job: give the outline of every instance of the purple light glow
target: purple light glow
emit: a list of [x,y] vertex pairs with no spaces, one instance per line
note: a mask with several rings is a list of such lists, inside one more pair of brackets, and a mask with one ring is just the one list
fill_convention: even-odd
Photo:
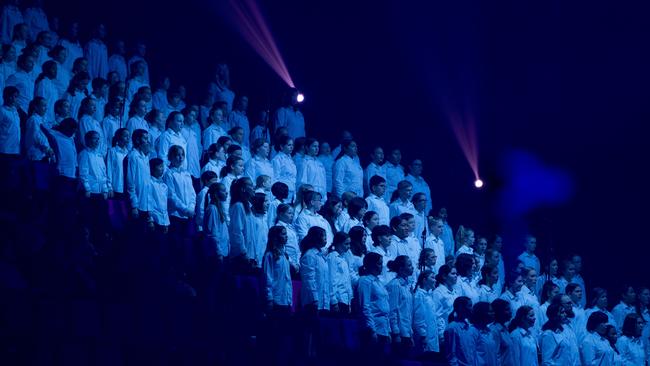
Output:
[[282,58],[264,18],[259,8],[254,0],[229,0],[235,18],[234,23],[242,36],[249,44],[267,63],[290,88],[296,88]]
[[476,180],[479,181],[478,158],[478,147],[476,129],[476,125],[473,116],[466,116],[466,118],[462,118],[458,113],[449,113],[450,121],[452,129],[460,146],[462,151],[472,170]]

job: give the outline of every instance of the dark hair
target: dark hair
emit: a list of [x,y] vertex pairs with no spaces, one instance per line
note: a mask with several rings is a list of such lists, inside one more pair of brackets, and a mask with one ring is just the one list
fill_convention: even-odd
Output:
[[480,285],[485,284],[487,285],[487,278],[497,267],[493,265],[489,264],[485,264],[481,269],[481,279],[479,282]]
[[147,133],[149,132],[143,129],[136,129],[135,131],[134,129],[132,136],[131,136],[134,147],[138,147],[141,145],[140,142],[142,138],[145,134],[149,134]]
[[[210,197],[216,194],[221,188],[225,189],[225,185],[222,183],[212,183],[209,187],[204,206],[204,210],[208,208],[208,205],[211,201]],[[216,200],[215,204],[217,208],[219,219],[221,223],[225,222],[226,218],[225,211],[222,202],[218,200]]]
[[549,292],[555,287],[559,288],[559,286],[550,280],[545,282],[543,286],[541,291],[540,298],[541,304],[543,304],[547,302],[549,298]]
[[84,115],[90,115],[88,108],[88,107],[91,102],[95,103],[93,99],[89,97],[84,97],[80,104],[77,117],[80,121]]
[[392,272],[398,273],[400,269],[405,267],[409,258],[408,256],[404,255],[399,255],[393,260],[388,261],[387,264],[388,270]]
[[[337,231],[335,224],[334,207],[342,201],[336,196],[330,196],[325,203],[320,209],[319,214],[323,216],[330,225],[330,226],[334,232]],[[313,191],[308,191],[303,194],[303,203],[304,201],[303,210],[307,204],[313,199],[313,195],[319,192]]]
[[607,291],[605,289],[598,287],[594,287],[590,293],[590,297],[588,302],[587,303],[587,308],[592,308],[596,307],[596,303],[597,303],[599,298],[603,295],[607,295]]
[[348,212],[350,216],[356,218],[363,209],[367,209],[368,206],[366,201],[363,198],[359,197],[353,197],[348,204]]
[[390,228],[394,231],[405,219],[400,215],[393,217],[390,221]]
[[303,256],[309,249],[315,248],[319,249],[323,247],[322,238],[326,235],[326,231],[322,228],[317,226],[313,226],[309,228],[306,236],[301,240],[300,245],[300,249]]
[[287,145],[289,141],[293,141],[293,138],[287,135],[281,135],[276,138],[276,141],[274,146],[276,151],[280,151],[282,146],[283,146]]
[[343,139],[341,142],[341,148],[340,152],[336,158],[335,159],[335,160],[339,160],[341,158],[345,155],[345,151],[351,144],[355,142],[353,139]]
[[164,162],[162,159],[158,158],[153,158],[149,160],[150,170],[150,171],[153,176],[153,172],[156,167],[160,165],[164,164]]
[[274,182],[271,188],[271,192],[275,198],[281,201],[283,201],[288,198],[289,192],[289,190],[288,185],[282,182]]
[[471,306],[472,302],[470,298],[465,296],[459,296],[454,300],[453,305],[453,312],[449,316],[449,322],[455,321],[463,321],[468,319],[472,315],[471,310],[467,310],[468,307]]
[[88,143],[90,138],[95,135],[100,136],[98,131],[94,130],[90,130],[84,135],[84,139],[85,145],[89,145],[89,143]]
[[637,321],[640,317],[638,314],[634,313],[629,313],[631,314],[627,314],[624,320],[621,330],[622,335],[624,335],[630,337],[638,337],[636,329]]
[[240,160],[243,161],[243,159],[239,157],[231,156],[230,155],[227,159],[226,164],[222,169],[220,173],[221,178],[225,177],[226,176],[230,173],[232,172],[232,167],[236,162]]
[[376,186],[386,182],[386,179],[378,175],[374,175],[369,179],[369,183],[368,184],[371,190]]
[[230,145],[226,151],[226,152],[229,156],[233,153],[238,150],[242,150],[241,146],[238,145],[233,143],[233,144]]
[[169,147],[169,148],[167,156],[170,161],[172,156],[176,156],[182,152],[185,153],[185,149],[182,148],[184,147],[177,145],[173,145]]
[[283,249],[284,245],[281,242],[280,238],[283,231],[286,231],[286,228],[282,226],[272,226],[268,231],[268,238],[266,251],[272,253],[274,259],[277,260],[283,255],[287,256]]
[[436,276],[436,281],[438,285],[443,284],[443,283],[445,279],[451,272],[454,267],[452,267],[446,264],[443,264],[438,270],[438,272]]
[[529,313],[533,308],[529,306],[525,305],[518,308],[514,317],[510,323],[507,329],[511,332],[515,330],[517,328],[521,327],[523,320],[527,317]]
[[367,227],[368,222],[369,223],[373,216],[378,216],[377,212],[370,210],[368,212],[367,210],[362,219],[362,223],[364,227]]
[[586,324],[586,328],[588,332],[593,332],[600,324],[607,323],[608,321],[608,316],[604,313],[600,311],[594,311],[589,317]]
[[173,122],[177,115],[181,115],[182,117],[182,113],[177,111],[172,111],[167,117],[166,122],[166,126],[167,130],[169,128],[171,123]]
[[456,258],[456,263],[455,265],[459,275],[462,277],[470,277],[472,269],[474,265],[474,259],[472,255],[465,253],[460,253]]
[[154,108],[145,114],[144,119],[146,121],[150,124],[154,124],[155,123],[155,119],[158,114],[162,114],[162,112],[158,109]]
[[510,302],[503,299],[497,298],[491,304],[495,314],[495,323],[501,324],[503,325],[511,320],[511,315],[512,317]]
[[279,215],[285,213],[289,208],[293,208],[294,207],[289,204],[287,204],[283,203],[283,204],[278,205],[276,211],[277,213],[275,221],[275,223],[276,225],[279,220]]
[[419,275],[416,283],[415,290],[419,289],[417,288],[422,288],[424,284],[424,282],[430,275],[434,274],[434,272],[430,270],[423,270]]
[[38,104],[45,100],[43,97],[37,96],[35,97],[30,102],[28,108],[28,115],[30,116],[34,114]]
[[266,196],[265,194],[260,192],[256,192],[251,198],[251,205],[254,212],[254,213],[259,214],[264,214],[264,205],[266,201]]
[[200,175],[200,178],[201,182],[206,182],[203,184],[208,184],[206,183],[213,179],[218,178],[217,174],[215,172],[208,170],[207,170]]
[[399,191],[406,188],[410,186],[413,187],[412,183],[406,180],[402,180],[397,184],[397,188],[395,190],[392,194],[390,199],[390,203],[392,203],[398,199],[399,195]]
[[106,79],[99,77],[97,77],[92,80],[91,85],[93,90],[98,90],[107,85],[108,85],[108,81]]
[[243,205],[244,209],[247,214],[251,212],[250,202],[252,198],[250,192],[246,188],[249,181],[252,186],[252,181],[247,177],[242,177],[232,182],[230,189],[230,195],[231,199],[230,203],[231,207],[240,201]]
[[490,315],[490,308],[491,306],[489,302],[480,301],[474,304],[470,321],[473,325],[478,326],[484,327],[493,321],[492,317]]
[[51,69],[49,68],[55,67],[56,69],[57,65],[54,60],[47,60],[49,61],[45,61],[41,66],[42,71],[38,76],[35,81],[35,84],[39,82],[44,78],[45,78],[46,70]]
[[14,94],[19,94],[19,90],[14,86],[6,86],[3,90],[3,100],[7,100],[8,99]]
[[350,250],[352,254],[356,256],[361,257],[367,253],[367,249],[363,240],[365,232],[365,228],[359,226],[355,226],[350,229],[348,233],[351,240]]
[[340,231],[342,232],[337,232],[334,234],[333,241],[331,245],[329,250],[330,252],[334,250],[336,245],[343,243],[347,240],[349,239],[349,235],[347,233]]
[[569,283],[565,288],[565,294],[570,295],[568,294],[572,293],[575,289],[580,288],[580,285],[579,285],[575,283]]
[[72,133],[78,128],[78,124],[76,120],[72,118],[69,117],[64,119],[60,122],[58,126],[55,127],[55,129],[66,135],[70,137],[72,137]]
[[112,137],[111,144],[112,146],[116,146],[119,139],[120,135],[126,131],[128,134],[129,132],[130,131],[126,128],[119,128],[114,132],[114,136]]
[[546,314],[549,320],[543,325],[542,330],[548,330],[555,331],[560,330],[560,331],[564,329],[562,325],[561,321],[559,317],[559,311],[562,309],[563,305],[559,303],[552,302],[546,310]]
[[372,230],[371,237],[374,245],[377,246],[378,244],[378,237],[381,236],[390,236],[392,232],[390,228],[386,225],[376,225]]
[[418,259],[418,267],[420,268],[424,268],[426,259],[429,253],[433,253],[435,256],[435,251],[431,248],[424,248],[420,253],[420,255]]
[[377,253],[373,252],[369,252],[364,256],[363,260],[363,264],[359,269],[359,275],[362,276],[370,274],[369,271],[369,267],[370,267],[377,264],[377,262],[381,262],[383,265],[383,259],[381,255]]

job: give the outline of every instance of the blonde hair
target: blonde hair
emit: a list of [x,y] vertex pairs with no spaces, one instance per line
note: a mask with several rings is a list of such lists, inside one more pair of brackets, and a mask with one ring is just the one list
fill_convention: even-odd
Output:
[[456,247],[455,250],[457,250],[464,245],[470,246],[468,245],[470,244],[466,243],[470,235],[474,233],[473,229],[462,227],[464,226],[460,225],[456,233],[455,240]]

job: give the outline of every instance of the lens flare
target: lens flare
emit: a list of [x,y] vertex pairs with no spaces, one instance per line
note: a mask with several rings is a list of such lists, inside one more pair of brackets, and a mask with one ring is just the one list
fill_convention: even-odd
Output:
[[229,0],[229,14],[233,16],[232,22],[242,36],[254,50],[277,74],[290,88],[296,88],[273,38],[270,30],[258,6],[254,0]]

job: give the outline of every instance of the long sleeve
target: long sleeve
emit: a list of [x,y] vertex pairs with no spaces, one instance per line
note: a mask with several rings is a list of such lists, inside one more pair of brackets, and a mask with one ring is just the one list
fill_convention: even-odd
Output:
[[390,311],[389,316],[391,333],[396,334],[401,334],[400,329],[400,321],[401,323],[399,307],[400,297],[400,290],[398,281],[399,280],[395,279],[387,284],[386,288],[388,292],[389,296],[389,301]]
[[340,197],[345,191],[345,187],[344,180],[346,171],[345,170],[345,163],[340,159],[334,164],[333,179],[334,190],[334,194]]
[[318,289],[316,275],[316,271],[317,261],[314,255],[312,254],[305,253],[301,259],[300,274],[302,282],[302,296],[303,294],[302,302],[303,306],[314,302],[318,302]]
[[445,355],[449,366],[458,366],[459,364],[457,354],[459,351],[460,344],[459,339],[459,335],[455,328],[448,328],[444,331],[445,351]]
[[89,180],[90,170],[90,166],[89,155],[86,151],[82,151],[79,155],[79,178],[83,187],[85,192],[91,192],[91,188]]
[[426,311],[433,311],[433,309],[427,309],[425,300],[424,296],[419,290],[415,296],[414,300],[413,323],[413,329],[414,333],[422,337],[427,337],[428,333],[427,328],[427,316]]
[[242,255],[245,257],[249,257],[245,243],[245,237],[244,233],[247,217],[242,204],[238,203],[230,207],[230,230],[229,230],[232,255]]
[[273,302],[273,288],[274,284],[273,271],[273,259],[274,261],[273,255],[268,251],[263,258],[262,269],[264,281],[264,290],[265,298],[266,302]]
[[360,279],[358,288],[359,302],[360,308],[361,306],[362,317],[365,327],[374,333],[376,333],[376,328],[374,319],[372,311],[372,289],[373,283],[369,281],[367,276],[365,276]]

